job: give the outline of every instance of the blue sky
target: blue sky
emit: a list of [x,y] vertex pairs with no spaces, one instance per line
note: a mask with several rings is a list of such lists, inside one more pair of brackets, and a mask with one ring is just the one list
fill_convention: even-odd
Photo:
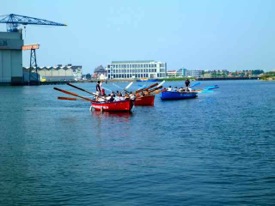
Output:
[[[40,48],[37,52],[38,66],[50,66],[70,63],[83,66],[83,73],[92,73],[95,68],[100,65],[105,66],[113,61],[128,60],[153,60],[167,62],[168,70],[173,70],[181,68],[210,70],[215,69],[225,69],[232,71],[246,69],[261,69],[268,71],[275,69],[275,1],[271,0],[135,0],[102,0],[98,1],[90,0],[49,0],[45,1],[39,0],[1,0],[0,15],[13,13],[33,17],[45,19],[67,24],[67,27],[42,26],[28,25],[23,35],[25,44],[40,43]],[[23,65],[28,67],[30,54],[27,50],[24,54]],[[6,31],[6,24],[0,24],[0,31]]]

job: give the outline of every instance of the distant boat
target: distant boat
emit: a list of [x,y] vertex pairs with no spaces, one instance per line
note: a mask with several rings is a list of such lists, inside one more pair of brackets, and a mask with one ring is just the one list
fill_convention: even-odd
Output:
[[164,100],[174,100],[189,99],[196,98],[198,93],[199,92],[186,92],[170,91],[162,91],[161,94],[161,99]]
[[204,89],[208,90],[218,89],[220,87],[217,85],[213,85],[215,86],[209,86]]
[[160,80],[156,79],[153,79],[145,78],[144,78],[137,79],[137,82],[156,82]]

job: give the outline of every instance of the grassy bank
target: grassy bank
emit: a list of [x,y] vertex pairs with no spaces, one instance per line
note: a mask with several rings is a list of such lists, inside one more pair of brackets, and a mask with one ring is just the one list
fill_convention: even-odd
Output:
[[263,74],[260,78],[262,80],[275,80],[275,72],[273,71],[269,72],[267,72]]

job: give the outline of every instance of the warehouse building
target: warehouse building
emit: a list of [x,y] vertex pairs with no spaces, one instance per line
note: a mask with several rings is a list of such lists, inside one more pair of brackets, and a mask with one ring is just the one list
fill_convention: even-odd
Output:
[[[40,79],[40,81],[45,82],[45,81],[49,82],[64,81],[76,81],[81,80],[82,76],[82,66],[74,66],[71,64],[66,65],[64,66],[60,64],[59,65],[52,67],[53,66],[43,67],[37,67],[37,73]],[[28,74],[28,72],[30,68],[25,68],[24,66],[23,71],[24,69],[24,74]],[[24,81],[28,81],[28,75],[24,77]]]

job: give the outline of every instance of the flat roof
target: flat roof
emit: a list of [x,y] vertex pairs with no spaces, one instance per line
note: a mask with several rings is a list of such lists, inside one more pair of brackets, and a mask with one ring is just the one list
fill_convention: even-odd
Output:
[[131,60],[129,61],[112,61],[112,65],[114,63],[145,63],[156,62],[153,60]]

